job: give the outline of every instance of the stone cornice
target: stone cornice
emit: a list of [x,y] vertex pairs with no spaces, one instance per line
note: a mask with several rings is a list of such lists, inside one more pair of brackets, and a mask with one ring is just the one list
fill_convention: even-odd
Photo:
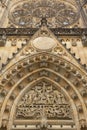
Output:
[[[39,30],[39,28],[0,28],[0,35],[4,35],[4,34],[8,36],[13,36],[17,35],[20,36],[18,35],[23,36],[29,36],[27,35],[32,36],[36,33],[35,32]],[[73,29],[67,28],[50,28],[51,31],[57,36],[81,36],[82,34],[87,35],[87,28],[71,28]]]

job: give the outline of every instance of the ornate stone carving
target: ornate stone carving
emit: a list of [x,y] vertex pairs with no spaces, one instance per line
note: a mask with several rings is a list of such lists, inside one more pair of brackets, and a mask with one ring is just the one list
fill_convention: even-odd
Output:
[[47,118],[48,119],[62,119],[71,120],[73,118],[72,114],[72,110],[64,95],[58,91],[56,87],[52,84],[46,81],[41,81],[43,82],[39,82],[30,89],[29,92],[28,92],[23,96],[21,100],[18,104],[16,112],[16,118],[19,119],[43,119],[43,117]]
[[2,34],[4,35],[0,36],[0,46],[5,46],[6,42],[6,37],[7,39],[6,34]]
[[86,130],[87,126],[86,124],[86,120],[85,119],[81,119],[80,122],[80,124],[81,130]]
[[[8,36],[16,36],[14,35],[22,36],[26,35],[27,36],[33,36],[38,30],[38,28],[0,28],[0,36],[1,36],[5,34]],[[86,29],[82,28],[50,28],[51,31],[57,36],[79,36],[83,35],[83,34],[87,36],[87,29],[85,28]]]
[[24,27],[36,27],[36,28],[41,26],[41,20],[42,18],[46,18],[47,20],[47,26],[52,27],[50,26],[55,27],[61,27],[70,25],[74,23],[78,20],[78,15],[79,17],[78,13],[79,14],[75,6],[70,4],[71,3],[64,2],[66,1],[50,0],[52,1],[48,0],[43,0],[45,1],[41,0],[37,1],[38,0],[34,0],[34,2],[31,1],[33,0],[29,0],[29,2],[19,2],[11,8],[10,12],[9,13],[9,18],[12,22],[13,23],[17,25],[17,26]]
[[84,32],[82,35],[82,40],[83,46],[87,47],[87,36],[84,35]]

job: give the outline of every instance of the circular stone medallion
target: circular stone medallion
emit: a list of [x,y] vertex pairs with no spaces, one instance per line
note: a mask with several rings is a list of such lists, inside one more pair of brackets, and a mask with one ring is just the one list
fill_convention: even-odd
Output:
[[35,48],[39,50],[45,51],[46,50],[50,50],[56,46],[57,44],[55,40],[51,38],[47,37],[39,37],[35,39],[34,39],[32,43]]

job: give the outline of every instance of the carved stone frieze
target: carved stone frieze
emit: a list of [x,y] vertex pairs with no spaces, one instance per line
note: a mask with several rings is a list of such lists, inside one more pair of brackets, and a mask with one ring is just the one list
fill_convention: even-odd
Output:
[[45,118],[44,117],[44,116],[48,119],[57,119],[72,120],[73,118],[72,114],[72,110],[68,102],[63,94],[57,90],[57,88],[52,84],[47,81],[42,81],[40,82],[35,84],[29,91],[30,92],[25,93],[23,97],[21,99],[18,104],[16,112],[16,119],[38,119],[36,120],[41,119]]
[[[33,36],[38,30],[38,28],[0,28],[0,35],[6,34],[8,36],[18,36],[16,35],[21,36]],[[87,29],[85,28],[50,28],[51,31],[57,36],[81,36],[84,35],[82,34],[87,35]]]

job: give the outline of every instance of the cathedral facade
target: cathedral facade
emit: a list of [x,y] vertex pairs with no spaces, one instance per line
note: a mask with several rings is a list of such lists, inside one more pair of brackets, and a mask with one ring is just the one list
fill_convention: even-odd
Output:
[[87,0],[23,0],[0,0],[0,130],[87,130],[87,28]]

